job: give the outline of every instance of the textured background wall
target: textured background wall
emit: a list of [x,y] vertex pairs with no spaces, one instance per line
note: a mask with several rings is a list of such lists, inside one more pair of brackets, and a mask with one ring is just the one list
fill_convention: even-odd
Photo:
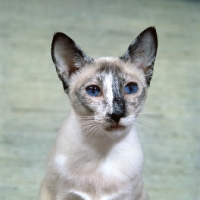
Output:
[[122,1],[118,0],[104,1],[81,0],[77,1],[67,0],[37,0],[33,1],[17,0],[0,0],[0,200],[37,199],[40,183],[44,174],[44,166],[45,158],[55,139],[58,128],[69,111],[69,103],[63,91],[61,83],[58,79],[50,55],[50,46],[53,33],[60,30],[71,36],[91,57],[108,56],[119,56],[123,54],[130,43],[142,30],[151,25],[156,25],[159,38],[159,46],[154,75],[149,92],[144,111],[138,127],[145,154],[144,179],[146,188],[152,200],[200,200],[200,74],[200,1],[168,0],[134,1],[128,0]]

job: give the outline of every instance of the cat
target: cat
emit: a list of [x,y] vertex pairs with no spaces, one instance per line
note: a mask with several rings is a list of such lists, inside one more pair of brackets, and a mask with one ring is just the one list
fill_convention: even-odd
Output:
[[154,27],[150,27],[141,32],[137,37],[129,46],[124,55],[118,58],[108,57],[103,57],[94,59],[86,55],[84,51],[69,37],[63,33],[58,32],[53,37],[51,53],[59,77],[62,82],[65,93],[68,95],[72,108],[70,114],[61,127],[55,143],[47,159],[45,176],[43,180],[40,192],[40,200],[147,200],[148,198],[143,186],[142,174],[143,162],[143,154],[136,130],[134,124],[143,107],[153,73],[155,58],[156,58],[158,42],[156,30]]

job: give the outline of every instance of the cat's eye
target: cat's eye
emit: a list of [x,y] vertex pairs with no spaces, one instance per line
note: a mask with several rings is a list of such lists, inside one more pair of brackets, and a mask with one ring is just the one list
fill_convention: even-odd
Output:
[[87,94],[93,97],[96,97],[100,95],[101,93],[101,91],[99,87],[95,85],[91,85],[91,86],[86,87],[86,90]]
[[132,82],[128,83],[125,87],[124,90],[126,94],[135,94],[138,90],[138,85],[136,83]]

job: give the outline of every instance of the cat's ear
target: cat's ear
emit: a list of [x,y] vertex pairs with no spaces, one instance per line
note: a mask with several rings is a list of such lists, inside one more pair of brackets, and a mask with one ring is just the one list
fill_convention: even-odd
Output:
[[91,63],[93,60],[84,53],[81,49],[71,38],[64,34],[60,32],[59,32],[54,35],[51,48],[51,53],[53,61],[56,67],[56,70],[61,81],[62,81],[64,89],[67,94],[68,91],[68,84],[70,76],[78,70],[86,63]]
[[144,71],[146,78],[147,84],[150,85],[150,82],[153,75],[153,71],[154,63],[156,58],[158,43],[157,35],[156,30],[154,27],[150,27],[146,29],[141,33],[140,33],[138,37],[131,43],[126,52],[120,59],[126,62],[128,61],[132,63],[137,67],[140,68]]

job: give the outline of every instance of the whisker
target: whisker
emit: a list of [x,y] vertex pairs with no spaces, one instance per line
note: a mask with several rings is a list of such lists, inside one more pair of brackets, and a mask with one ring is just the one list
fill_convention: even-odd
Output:
[[139,127],[143,130],[148,131],[146,132],[151,133],[149,129],[143,125],[138,123],[136,120],[135,125]]
[[86,120],[88,121],[83,121],[79,123],[83,125],[85,124],[89,124],[94,123],[94,120]]
[[87,128],[93,127],[95,125],[93,124],[87,124],[85,125],[80,129],[83,130]]
[[157,114],[155,113],[136,113],[139,115],[146,115],[149,114],[147,115]]
[[144,121],[152,124],[156,124],[156,123],[148,120],[146,119],[138,118],[135,120]]
[[86,119],[91,118],[91,119],[95,117],[93,116],[79,116],[80,119]]
[[142,133],[142,128],[139,126],[141,125],[135,124],[136,129],[138,129],[140,133],[141,131]]
[[86,134],[90,133],[90,135],[88,139],[90,139],[95,133],[96,128],[97,130],[97,124],[94,125],[96,126],[94,126],[89,130],[84,134]]

